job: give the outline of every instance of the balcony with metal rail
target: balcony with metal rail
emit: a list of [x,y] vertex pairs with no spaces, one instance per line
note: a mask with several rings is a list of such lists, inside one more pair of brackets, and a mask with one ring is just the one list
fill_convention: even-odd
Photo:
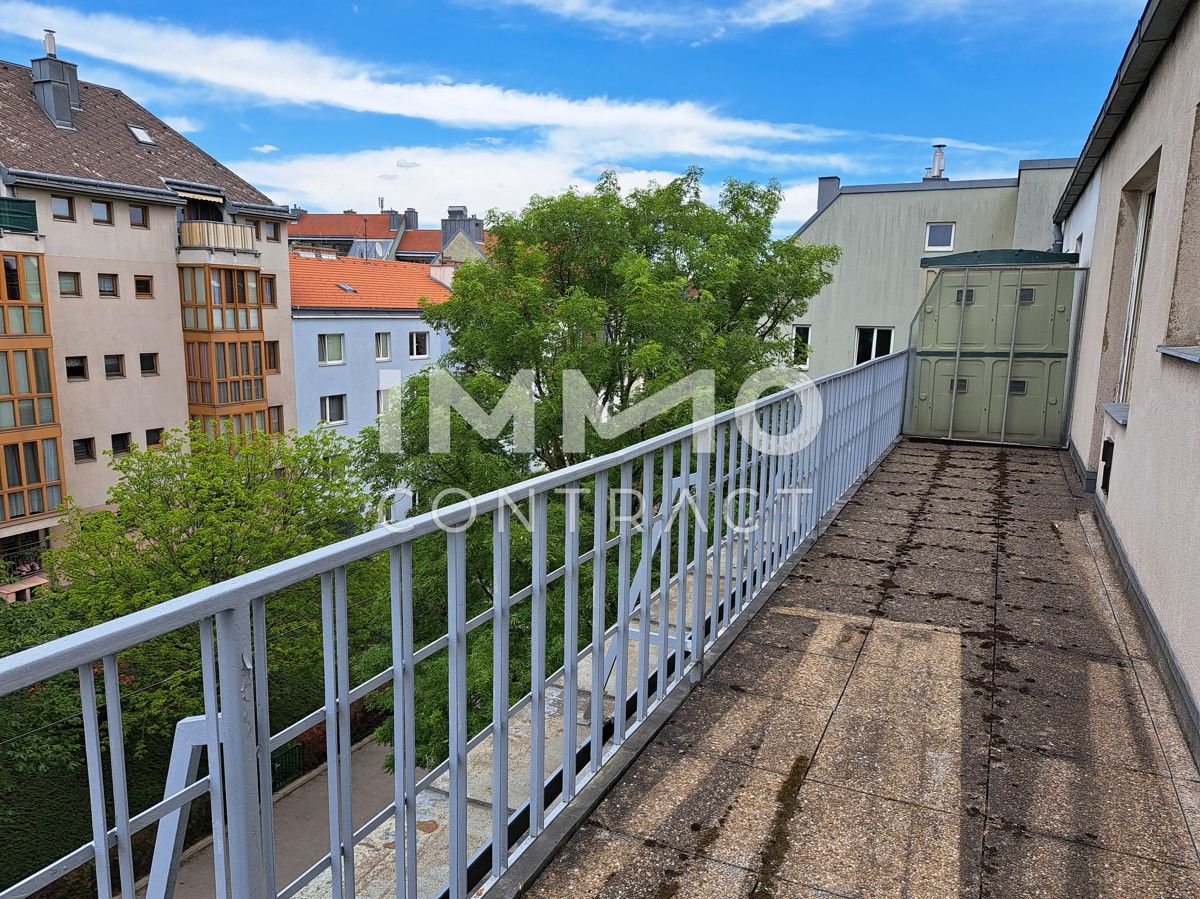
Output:
[[179,227],[179,248],[184,249],[219,250],[242,252],[257,252],[257,240],[253,225],[224,222],[204,221],[182,221]]
[[[77,679],[92,839],[19,883],[0,886],[1,899],[33,895],[73,871],[94,870],[97,895],[289,897],[532,895],[555,896],[1031,895],[1048,884],[1079,884],[1086,895],[1192,895],[1200,888],[1200,780],[1145,649],[1133,611],[1087,517],[1084,500],[1057,451],[901,442],[907,359],[901,352],[596,459],[374,531],[0,660],[0,697],[58,676]],[[120,664],[140,646],[170,634],[196,641],[204,714],[180,722],[165,798],[141,809],[130,807]],[[319,580],[324,706],[272,734],[268,612],[278,590]],[[383,557],[390,574],[391,664],[367,678],[352,678],[347,617],[351,565]],[[396,760],[385,795],[365,807],[350,718],[356,702],[389,696]],[[271,752],[323,724],[327,767],[308,789],[304,818],[275,802]],[[446,564],[437,590],[447,627],[432,643],[414,641],[414,608],[429,609],[428,582],[414,585],[414,559],[426,552]],[[430,718],[415,685],[439,684],[446,714],[442,759],[417,758],[417,737]],[[206,796],[213,844],[180,867],[184,830],[193,803]],[[512,564],[516,531],[532,546],[529,564]],[[134,846],[153,833],[153,862],[138,866]],[[482,601],[472,581],[484,569],[489,590]],[[755,428],[798,438],[771,444]]]

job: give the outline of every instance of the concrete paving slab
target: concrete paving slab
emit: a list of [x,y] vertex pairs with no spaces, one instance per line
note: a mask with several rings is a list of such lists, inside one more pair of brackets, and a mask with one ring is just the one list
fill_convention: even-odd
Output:
[[707,675],[712,682],[742,693],[781,698],[829,709],[836,705],[853,667],[853,660],[814,653],[765,652],[763,648],[752,643],[736,643]]
[[866,636],[866,625],[840,617],[793,606],[769,604],[763,607],[742,633],[741,638],[748,642],[792,652],[810,652],[822,655],[851,659],[856,656]]

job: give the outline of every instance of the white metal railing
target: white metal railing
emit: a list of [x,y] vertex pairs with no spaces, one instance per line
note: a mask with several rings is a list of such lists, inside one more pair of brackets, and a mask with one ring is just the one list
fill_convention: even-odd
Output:
[[[0,892],[0,899],[28,896],[79,867],[94,864],[99,897],[134,896],[133,835],[154,824],[176,843],[164,856],[175,866],[190,802],[206,793],[211,798],[216,894],[245,899],[294,896],[318,877],[330,877],[329,892],[338,899],[355,895],[354,847],[395,815],[395,891],[400,898],[418,895],[417,797],[436,783],[446,785],[449,836],[442,893],[462,899],[503,872],[691,670],[850,486],[882,456],[899,434],[904,400],[905,353],[898,353],[814,381],[823,405],[822,424],[813,442],[788,456],[759,453],[737,425],[753,415],[772,433],[785,433],[800,423],[805,401],[792,391],[775,394],[704,422],[705,443],[691,425],[610,454],[449,507],[348,539],[0,660],[0,698],[66,672],[78,675],[93,838],[72,853]],[[167,633],[198,628],[204,711],[193,728],[211,763],[210,772],[135,815],[128,806],[118,654]],[[325,701],[322,708],[269,738],[266,613],[271,593],[313,578],[320,579]],[[288,884],[276,884],[270,752],[322,721],[326,724],[328,815],[329,853]],[[388,684],[394,684],[395,801],[356,830],[351,819],[350,704]],[[347,565],[386,552],[390,573],[392,666],[362,683],[351,686],[347,616]],[[417,778],[414,683],[416,668],[444,651],[448,660],[449,757]],[[445,542],[447,630],[427,646],[413,646],[413,553],[421,537]],[[479,733],[468,733],[467,634],[489,625],[492,632],[492,722]],[[492,563],[490,606],[467,619],[467,531],[450,529],[475,515],[489,537]],[[468,754],[490,739],[490,842],[473,846],[468,827]],[[514,704],[509,695],[511,611],[521,603],[530,603],[530,691]],[[532,546],[532,582],[514,590],[510,565],[512,516],[528,504]],[[510,796],[510,728],[518,713],[529,720],[528,795]],[[547,745],[547,682],[560,685],[563,709],[575,709],[581,691],[590,692],[586,725],[569,711],[562,715],[561,747]],[[563,659],[547,658],[547,605],[563,609]],[[108,752],[102,746],[96,671],[101,671]],[[550,503],[561,504],[563,532],[548,533]],[[562,564],[548,571],[550,540],[563,540]],[[590,622],[581,618],[580,595],[592,594]],[[603,636],[579,647],[580,626]],[[565,762],[545,770],[548,747]],[[634,506],[635,484],[649,500]],[[112,784],[111,820],[105,783]],[[616,551],[615,584],[608,564]]]
[[184,221],[180,223],[179,242],[181,248],[221,249],[243,251],[254,251],[256,239],[254,225],[206,221]]

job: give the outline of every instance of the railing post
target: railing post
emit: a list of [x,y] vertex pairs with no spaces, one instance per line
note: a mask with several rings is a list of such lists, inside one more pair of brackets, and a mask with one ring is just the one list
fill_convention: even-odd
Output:
[[241,899],[267,899],[267,878],[264,862],[264,836],[261,831],[260,803],[257,758],[259,734],[256,719],[256,696],[254,691],[249,608],[244,605],[216,614],[217,660],[221,710],[220,723],[228,836],[229,875],[233,895]]

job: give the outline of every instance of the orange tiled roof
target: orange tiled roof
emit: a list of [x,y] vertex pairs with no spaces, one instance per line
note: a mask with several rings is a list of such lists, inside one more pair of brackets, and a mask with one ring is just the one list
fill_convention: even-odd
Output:
[[[366,260],[352,257],[318,258],[293,253],[289,258],[292,308],[349,309],[390,309],[407,310],[419,308],[418,300],[424,297],[436,303],[448,298],[449,290],[431,276],[431,268],[428,264],[377,260]],[[345,284],[354,289],[352,293],[343,289],[337,284]]]
[[390,239],[396,233],[389,228],[390,218],[389,214],[371,213],[338,214],[326,213],[306,213],[288,229],[289,237],[311,238]]
[[439,253],[442,249],[442,233],[440,229],[416,229],[407,231],[402,235],[398,246],[399,252],[422,253]]

